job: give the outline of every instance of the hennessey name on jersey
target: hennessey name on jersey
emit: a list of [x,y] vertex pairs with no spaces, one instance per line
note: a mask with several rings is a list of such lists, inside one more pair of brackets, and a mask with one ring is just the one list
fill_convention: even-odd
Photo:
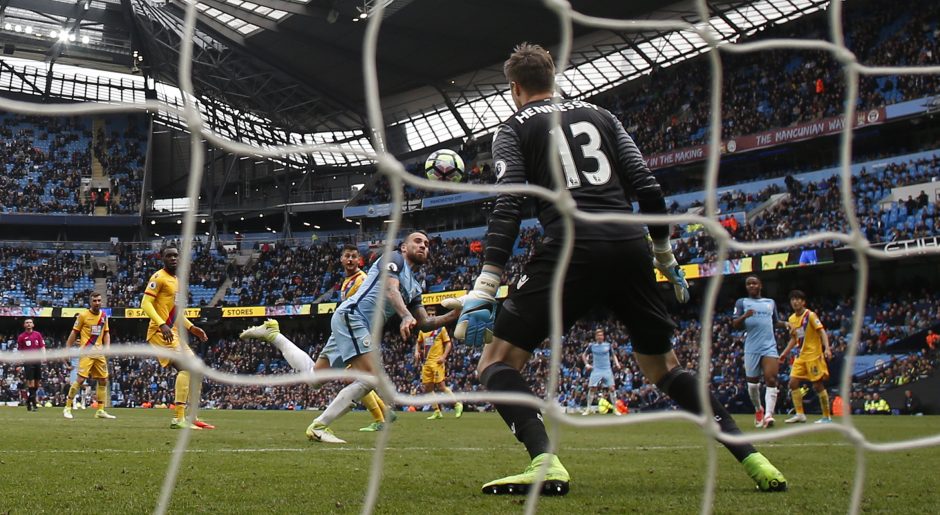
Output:
[[581,108],[591,108],[598,111],[598,107],[592,104],[576,100],[554,103],[550,103],[528,107],[516,113],[514,116],[519,123],[524,124],[526,120],[538,114],[557,112],[563,112]]
[[[620,122],[607,110],[584,101],[547,99],[533,101],[525,105],[500,125],[494,135],[492,152],[498,185],[527,184],[553,189],[559,186],[567,188],[580,211],[592,213],[629,213],[634,210],[628,197],[635,197],[644,213],[664,213],[666,209],[661,189],[644,161],[641,153]],[[488,224],[485,257],[485,264],[504,266],[512,252],[522,214],[524,195],[503,193],[498,196]],[[643,238],[646,232],[641,225],[599,224],[575,220],[575,233],[580,240],[622,241]],[[547,238],[560,239],[564,234],[563,214],[555,203],[539,198],[534,198],[538,216]],[[655,225],[649,228],[652,237],[668,237],[668,226]],[[560,161],[564,183],[558,185],[552,170],[552,161]]]

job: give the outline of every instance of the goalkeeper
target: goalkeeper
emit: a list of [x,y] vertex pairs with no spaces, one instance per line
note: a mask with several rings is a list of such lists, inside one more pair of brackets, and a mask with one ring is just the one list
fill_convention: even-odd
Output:
[[[564,229],[562,209],[573,201],[581,212],[631,213],[631,195],[637,199],[642,213],[661,214],[667,212],[663,194],[637,147],[618,120],[606,110],[585,102],[553,98],[555,68],[548,51],[527,43],[517,46],[503,67],[518,111],[497,129],[493,142],[493,156],[498,186],[529,184],[557,190],[549,156],[557,155],[568,195],[559,202],[535,199],[545,238],[528,262],[523,275],[496,318],[494,296],[518,234],[524,197],[516,194],[500,193],[488,223],[484,266],[471,293],[456,301],[463,305],[454,337],[472,345],[485,344],[477,368],[481,383],[491,391],[534,395],[520,372],[549,332],[552,274],[562,255]],[[562,331],[594,308],[607,308],[624,323],[631,335],[636,359],[644,375],[683,408],[697,414],[702,414],[696,377],[680,367],[670,341],[675,326],[657,290],[651,264],[661,271],[672,284],[679,302],[689,301],[688,286],[671,250],[668,225],[651,225],[652,254],[640,224],[594,223],[574,219],[574,250],[564,279],[562,302]],[[522,494],[537,486],[544,495],[563,495],[568,492],[569,475],[557,456],[549,453],[549,441],[540,411],[529,406],[495,403],[498,412],[528,452],[532,463],[523,473],[491,481],[482,487],[485,494]],[[725,444],[762,490],[783,490],[787,486],[783,475],[750,444]],[[740,429],[714,395],[705,410],[727,434],[740,434]],[[544,482],[535,486],[538,470],[548,461]],[[557,112],[559,125],[551,116]]]

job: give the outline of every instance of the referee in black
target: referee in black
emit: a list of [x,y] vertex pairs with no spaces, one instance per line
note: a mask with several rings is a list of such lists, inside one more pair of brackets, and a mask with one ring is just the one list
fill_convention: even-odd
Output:
[[[43,337],[39,332],[34,330],[35,325],[32,318],[25,318],[23,325],[24,331],[17,337],[17,349],[19,353],[28,353],[41,351],[45,357],[45,343]],[[42,367],[41,362],[24,363],[24,377],[28,390],[27,402],[26,403],[27,410],[33,412],[38,411],[37,390],[42,380]]]
[[[553,96],[555,69],[550,53],[538,45],[524,43],[517,46],[503,66],[517,111],[497,129],[493,142],[493,156],[498,185],[530,183],[552,189],[565,186],[581,211],[592,213],[632,213],[631,197],[637,198],[641,213],[666,214],[664,194],[632,139],[611,112],[584,101],[559,99]],[[655,286],[654,265],[672,282],[679,302],[688,302],[688,288],[671,251],[668,225],[651,225],[652,253],[642,225],[636,224],[575,222],[574,253],[563,284],[563,331],[594,308],[608,308],[626,326],[632,339],[635,358],[644,375],[684,409],[701,414],[696,377],[680,367],[669,341],[675,327]],[[462,299],[463,312],[455,334],[472,344],[486,343],[477,368],[481,382],[491,391],[532,394],[520,372],[549,332],[551,276],[561,253],[563,233],[562,217],[555,204],[538,198],[537,207],[545,237],[526,265],[523,275],[501,309],[490,334],[496,289],[518,234],[524,196],[501,193],[489,220],[483,269],[472,291]],[[539,486],[543,495],[563,495],[568,492],[569,475],[557,456],[548,453],[549,441],[539,410],[511,404],[494,405],[520,443],[524,444],[532,461],[523,473],[491,481],[482,487],[485,494],[525,494],[535,483],[539,466],[549,460],[547,475]],[[750,444],[725,444],[762,490],[786,490],[786,480],[780,472]],[[712,394],[709,410],[725,433],[741,434],[729,413]],[[550,169],[551,159],[558,159],[566,183],[557,186]],[[560,125],[553,127],[553,114],[557,111]]]

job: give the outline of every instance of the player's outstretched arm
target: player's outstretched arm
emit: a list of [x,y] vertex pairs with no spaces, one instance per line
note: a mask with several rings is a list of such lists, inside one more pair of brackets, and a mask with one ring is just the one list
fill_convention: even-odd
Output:
[[[457,321],[461,311],[459,306],[443,315],[437,316],[429,316],[427,312],[423,306],[419,306],[411,311],[417,322],[417,328],[422,331],[429,331],[452,324]],[[416,352],[420,351],[416,346]]]
[[448,308],[458,310],[460,314],[454,334],[455,338],[467,344],[474,345],[481,345],[491,343],[493,336],[493,328],[495,320],[496,302],[495,298],[500,282],[502,268],[487,263],[477,278],[473,289],[466,295],[457,299],[447,299],[441,304]]
[[386,294],[387,300],[391,305],[397,314],[401,317],[400,334],[404,340],[408,340],[411,336],[411,332],[417,324],[417,321],[405,303],[399,290],[400,280],[390,274],[386,283]]

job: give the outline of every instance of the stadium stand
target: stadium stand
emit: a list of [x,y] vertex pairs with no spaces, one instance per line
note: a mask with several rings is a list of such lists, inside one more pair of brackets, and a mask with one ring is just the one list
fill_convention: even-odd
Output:
[[24,307],[84,305],[88,294],[94,288],[94,283],[89,274],[91,267],[90,255],[83,252],[44,250],[12,246],[0,246],[0,285],[2,285],[2,302],[4,306],[20,306]]
[[[146,119],[140,116],[96,118],[45,118],[4,113],[0,117],[0,133],[6,142],[0,147],[0,154],[5,172],[0,178],[0,209],[8,213],[34,213],[93,214],[96,205],[104,207],[106,212],[117,214],[130,214],[139,212],[147,143]],[[99,161],[104,168],[99,175],[94,164]],[[101,124],[97,138],[92,129]]]
[[[774,50],[768,52],[723,55],[723,138],[735,137],[839,115],[843,107],[844,85],[840,64],[827,53]],[[705,144],[708,139],[709,93],[705,84],[681,79],[690,76],[707,76],[709,64],[703,60],[659,71],[639,89],[602,96],[592,100],[616,114],[645,155]],[[919,0],[867,9],[860,7],[847,11],[846,42],[861,62],[872,65],[924,64],[934,62],[940,54],[940,8],[933,2]],[[861,76],[857,109],[864,111],[936,94],[940,89],[940,77],[933,75],[900,76],[896,75],[872,77]],[[815,16],[756,34],[748,39],[754,41],[778,37],[827,39],[828,23],[826,16]],[[353,205],[384,204],[390,201],[388,182],[382,177],[362,189],[353,200]],[[482,171],[469,174],[471,182],[490,183],[495,177],[485,159],[474,162],[467,160],[467,166]],[[434,194],[406,186],[405,201],[414,201]],[[410,165],[407,170],[419,176],[424,176],[419,165]],[[680,193],[686,190],[670,188],[669,193]]]
[[110,214],[133,214],[139,212],[141,191],[147,150],[147,131],[146,118],[129,116],[108,118],[103,127],[99,127],[94,150],[95,158],[101,163],[105,175],[110,178],[110,201],[108,205]]
[[247,268],[237,272],[224,297],[225,305],[264,305],[310,303],[325,293],[338,290],[343,278],[343,271],[337,258],[338,252],[335,246],[323,243],[306,246],[272,245],[266,244],[262,245],[257,259]]
[[[840,114],[844,97],[842,73],[839,63],[828,53],[774,50],[768,52],[740,55],[723,55],[724,77],[722,124],[724,137],[744,135]],[[709,109],[707,85],[696,81],[680,80],[682,76],[708,76],[708,62],[698,61],[681,68],[663,70],[640,91],[611,99],[606,105],[620,118],[643,152],[648,154],[703,144],[708,140]],[[845,23],[847,44],[861,62],[869,64],[915,64],[935,61],[940,50],[937,39],[937,21],[940,10],[935,2],[919,1],[888,5],[880,3],[876,9],[849,9]],[[859,109],[869,109],[934,94],[939,85],[937,76],[891,77],[864,77],[860,82]],[[750,39],[757,40],[779,37],[827,39],[827,17],[817,16],[797,23],[762,32]]]
[[[771,201],[772,205],[754,217],[742,216],[746,223],[724,225],[734,239],[740,241],[774,240],[824,231],[847,231],[848,227],[842,207],[838,175],[833,174],[814,180],[790,175],[752,195],[739,191],[727,192],[718,199],[724,213],[746,211],[759,204]],[[937,215],[940,210],[940,199],[931,200],[923,191],[916,199],[910,196],[906,199],[892,200],[892,190],[905,186],[928,183],[940,179],[940,156],[934,154],[915,160],[882,160],[877,169],[862,166],[853,179],[852,194],[856,201],[855,209],[866,238],[873,243],[896,241],[933,235],[937,234]],[[716,244],[712,237],[696,225],[678,226],[673,236],[678,238],[676,254],[680,263],[698,263],[715,261]],[[825,246],[841,246],[840,242],[828,242]],[[781,193],[786,193],[774,202],[770,198]],[[802,176],[819,176],[818,172]]]
[[[917,294],[873,296],[868,301],[856,370],[855,392],[871,392],[909,383],[929,375],[937,368],[939,356],[923,349],[894,351],[892,346],[916,333],[922,333],[940,318],[940,294],[924,292]],[[587,374],[580,356],[596,325],[604,326],[624,369],[615,372],[619,398],[625,402],[631,411],[670,408],[671,404],[642,375],[631,356],[632,348],[629,337],[622,326],[604,318],[577,323],[567,334],[561,364],[560,403],[574,410],[585,404]],[[219,409],[300,409],[306,407],[323,407],[343,384],[336,383],[317,389],[303,385],[287,387],[234,387],[206,383],[204,401],[207,407]],[[744,383],[742,334],[731,329],[731,311],[723,310],[716,316],[713,329],[712,370],[713,387],[722,401],[734,412],[747,412],[750,408]],[[114,361],[112,395],[116,406],[165,405],[172,400],[172,380],[168,384],[166,372],[152,360],[122,358]],[[241,342],[235,337],[240,328],[234,328],[203,351],[203,356],[209,365],[224,371],[245,374],[279,374],[293,372],[273,346],[259,342]],[[413,342],[404,342],[395,331],[386,331],[383,342],[383,361],[399,392],[415,394],[421,393],[420,370],[412,361]],[[814,301],[813,307],[827,327],[835,356],[829,365],[834,376],[839,369],[846,349],[853,298],[823,297]],[[699,355],[700,324],[696,318],[697,306],[676,317],[680,323],[674,335],[674,345],[683,367],[696,368]],[[476,391],[481,389],[473,370],[480,348],[456,345],[448,361],[449,382],[456,391]],[[322,330],[285,331],[298,346],[314,357],[329,334]],[[61,389],[67,374],[63,363],[51,364],[43,388],[57,406],[62,402]],[[548,350],[540,349],[537,358],[526,370],[526,376],[532,385],[544,384],[550,357]],[[15,366],[8,367],[0,393],[0,401],[17,399]],[[12,348],[14,335],[0,336],[0,349]],[[114,343],[137,343],[127,336],[115,336]],[[60,339],[48,337],[50,347],[62,346]],[[784,367],[780,372],[785,378],[789,368]]]
[[[108,304],[112,306],[138,306],[149,277],[163,266],[157,250],[135,250],[125,243],[113,246],[117,265],[115,270],[109,270],[107,282],[108,296]],[[190,305],[205,306],[211,301],[229,273],[228,256],[221,253],[215,248],[202,244],[201,240],[195,246],[190,277],[191,284],[189,293]]]
[[5,113],[0,116],[0,132],[5,142],[0,148],[5,171],[0,178],[0,204],[4,213],[68,213],[75,214],[81,212],[80,189],[82,176],[90,172],[89,150],[91,143],[90,123],[86,119],[72,118],[57,119],[30,117]]

